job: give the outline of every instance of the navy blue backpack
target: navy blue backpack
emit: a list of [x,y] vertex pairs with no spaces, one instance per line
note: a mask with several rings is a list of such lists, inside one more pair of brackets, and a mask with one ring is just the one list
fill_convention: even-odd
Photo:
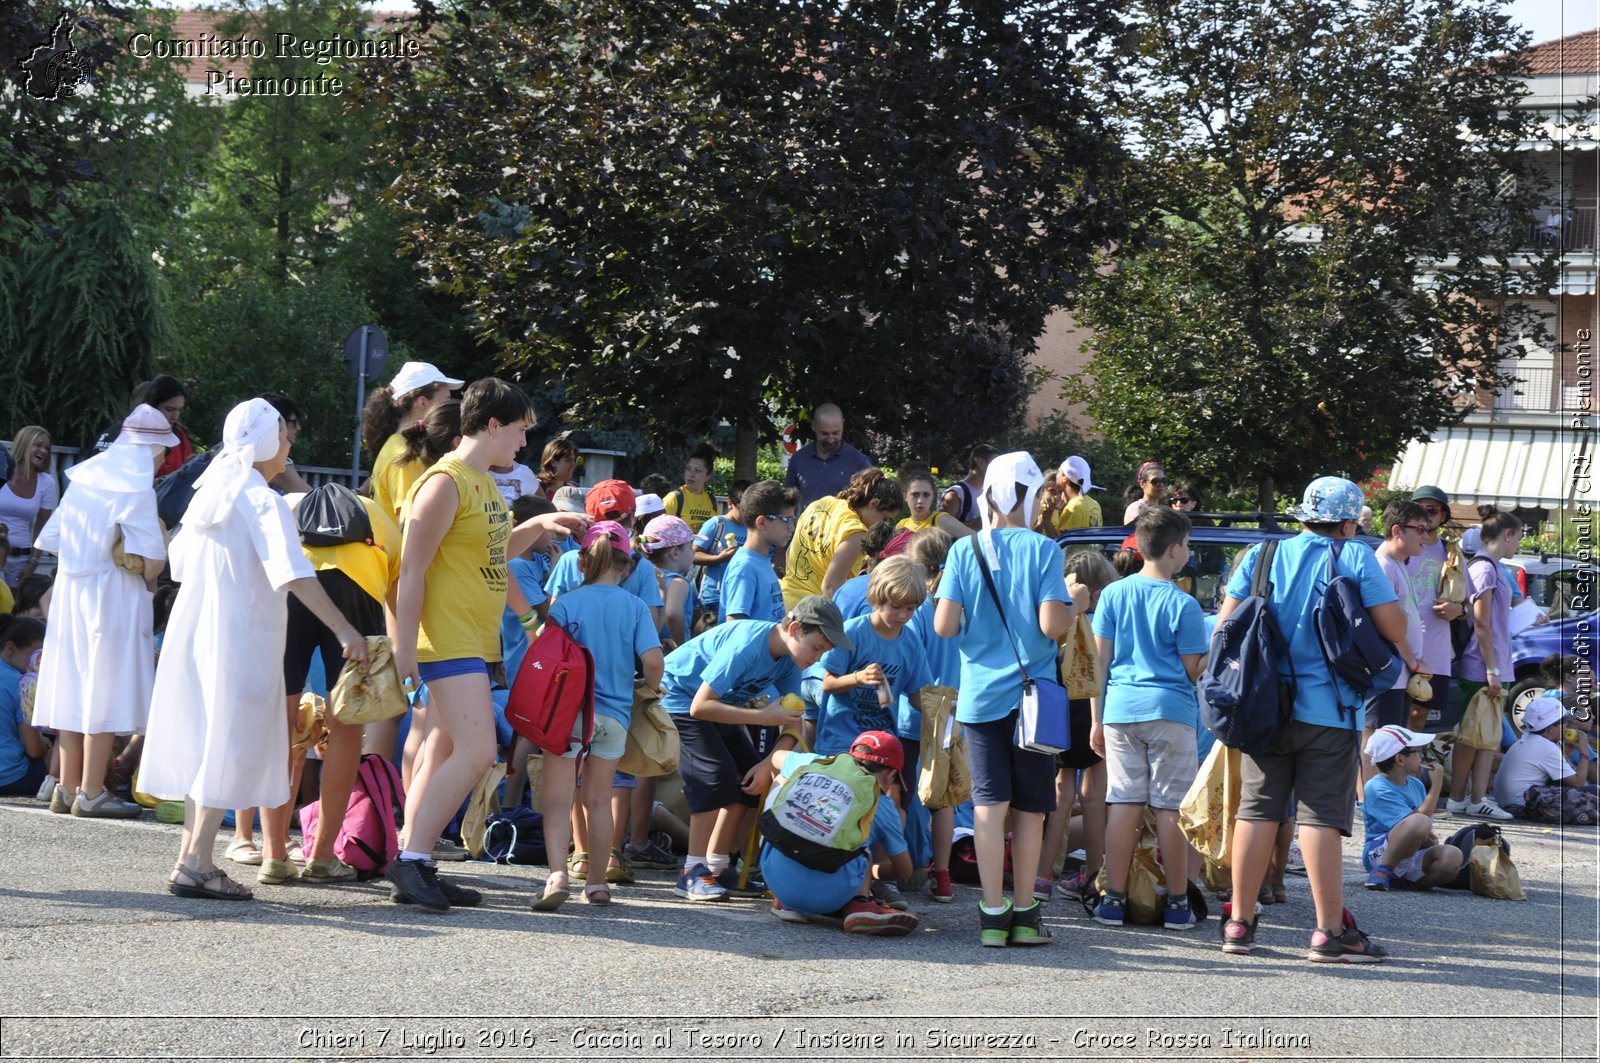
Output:
[[1336,540],[1330,545],[1328,582],[1320,602],[1314,610],[1314,626],[1322,652],[1332,671],[1361,697],[1386,689],[1398,678],[1403,662],[1394,645],[1380,635],[1362,601],[1359,583],[1337,571],[1336,564],[1344,544]]
[[1249,755],[1270,749],[1291,718],[1296,686],[1290,661],[1290,678],[1287,683],[1279,677],[1278,660],[1289,661],[1288,646],[1271,612],[1271,568],[1278,541],[1270,538],[1259,545],[1250,594],[1213,632],[1209,656],[1198,683],[1202,698],[1202,723],[1221,743]]
[[541,813],[519,806],[490,814],[487,818],[484,839],[484,859],[497,863],[516,864],[543,864],[547,861]]

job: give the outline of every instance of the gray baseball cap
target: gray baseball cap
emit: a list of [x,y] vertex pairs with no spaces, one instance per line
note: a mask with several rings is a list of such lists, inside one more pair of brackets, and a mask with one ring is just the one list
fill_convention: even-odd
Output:
[[819,595],[809,595],[799,601],[790,612],[791,617],[806,625],[817,627],[834,647],[847,651],[853,650],[853,641],[844,633],[844,619],[840,610],[834,602]]

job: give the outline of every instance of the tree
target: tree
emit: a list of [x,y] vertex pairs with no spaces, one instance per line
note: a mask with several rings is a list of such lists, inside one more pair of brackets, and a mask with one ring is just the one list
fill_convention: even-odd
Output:
[[1516,107],[1523,93],[1516,51],[1527,42],[1492,0],[1383,0],[1262,5],[1258,0],[1143,0],[1125,89],[1127,133],[1143,149],[1130,178],[1144,223],[1141,238],[1117,249],[1084,302],[1083,318],[1095,331],[1090,369],[1072,388],[1107,432],[1133,450],[1220,485],[1254,484],[1269,507],[1273,484],[1295,485],[1329,471],[1361,480],[1414,439],[1460,419],[1474,390],[1497,387],[1501,344],[1508,335],[1538,336],[1541,326],[1522,297],[1551,287],[1554,261],[1517,246],[1542,191],[1521,142],[1532,138],[1535,116]]
[[1118,26],[1109,4],[1037,0],[728,0],[463,0],[419,6],[434,45],[420,62],[395,64],[363,96],[383,124],[380,147],[400,167],[392,201],[413,220],[411,245],[430,284],[463,296],[507,367],[564,383],[580,419],[630,410],[662,444],[706,434],[724,417],[739,427],[740,474],[751,475],[767,402],[796,413],[828,398],[843,405],[853,427],[903,437],[942,423],[963,443],[1001,432],[1018,418],[1028,382],[1024,364],[1048,312],[1064,303],[1117,223],[1115,205],[1102,189],[1119,155],[1084,86],[1101,40]]

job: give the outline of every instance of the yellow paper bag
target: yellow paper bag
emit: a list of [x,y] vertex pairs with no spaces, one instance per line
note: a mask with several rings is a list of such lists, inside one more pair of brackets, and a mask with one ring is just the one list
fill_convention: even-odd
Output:
[[1503,730],[1501,716],[1504,696],[1490,697],[1486,686],[1475,694],[1465,709],[1458,732],[1458,741],[1472,748],[1484,751],[1494,751],[1500,748]]
[[1522,901],[1527,899],[1520,882],[1520,875],[1501,839],[1497,837],[1476,840],[1471,854],[1469,871],[1471,892],[1490,898]]
[[488,816],[500,810],[499,788],[507,773],[507,764],[497,762],[488,768],[474,788],[462,818],[461,836],[464,846],[474,858],[482,857],[484,850],[484,839]]
[[354,661],[347,661],[330,694],[334,719],[347,725],[361,725],[389,720],[404,714],[408,705],[388,639],[383,636],[367,636],[368,660],[364,669]]
[[1235,820],[1240,798],[1241,755],[1238,750],[1229,748],[1219,741],[1214,744],[1179,808],[1179,824],[1186,838],[1202,855],[1224,868],[1229,867]]
[[675,725],[661,703],[659,692],[640,679],[636,679],[632,712],[625,750],[618,764],[618,770],[644,778],[653,778],[669,774],[677,769],[680,753],[679,736]]
[[1074,621],[1072,629],[1058,641],[1058,665],[1063,685],[1067,688],[1069,699],[1091,698],[1099,694],[1097,653],[1091,624],[1087,616],[1080,614]]

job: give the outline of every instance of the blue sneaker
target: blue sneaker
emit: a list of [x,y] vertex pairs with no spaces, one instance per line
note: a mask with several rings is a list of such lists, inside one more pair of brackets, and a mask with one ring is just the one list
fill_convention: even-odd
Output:
[[752,869],[744,887],[739,886],[740,873],[737,868],[730,866],[714,877],[714,881],[729,897],[742,898],[758,898],[766,895],[767,888],[758,868]]
[[1092,913],[1095,920],[1105,925],[1112,926],[1123,926],[1126,914],[1126,898],[1106,894],[1095,906]]
[[1374,891],[1389,891],[1392,887],[1394,874],[1392,868],[1383,864],[1375,864],[1367,876],[1365,883],[1365,888]]
[[1164,907],[1164,914],[1163,925],[1166,930],[1186,930],[1194,928],[1198,923],[1197,917],[1187,904],[1180,907],[1169,902]]
[[704,864],[698,864],[681,872],[676,880],[673,892],[676,896],[693,901],[721,901],[726,899],[728,895],[727,890],[722,887]]

